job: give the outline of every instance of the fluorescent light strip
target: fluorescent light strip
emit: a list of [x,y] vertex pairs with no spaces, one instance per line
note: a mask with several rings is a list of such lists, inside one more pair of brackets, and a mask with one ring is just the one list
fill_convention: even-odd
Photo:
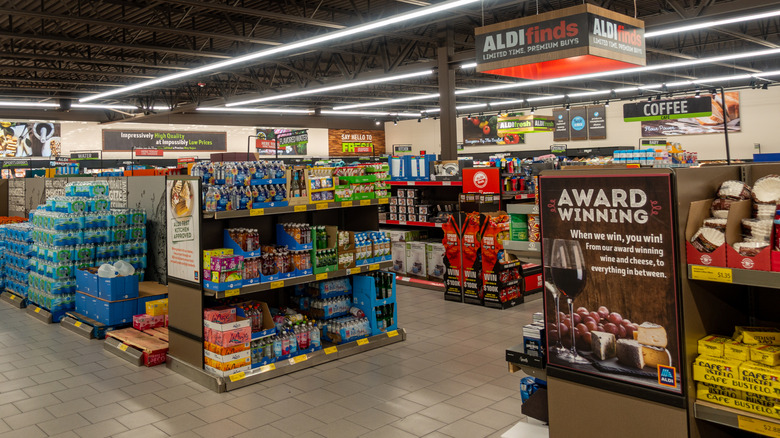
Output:
[[459,69],[468,69],[475,68],[477,67],[477,63],[475,62],[473,63],[469,63],[460,65]]
[[239,108],[205,107],[197,107],[196,111],[213,112],[238,113],[260,113],[283,114],[312,114],[314,110],[285,109],[279,108],[275,109],[259,108]]
[[401,80],[411,78],[432,74],[433,70],[428,70],[420,71],[399,75],[379,78],[349,83],[342,84],[326,87],[310,89],[297,92],[288,93],[264,97],[226,104],[225,107],[230,107],[271,101],[326,92],[335,90],[351,88],[367,85]]
[[334,107],[333,110],[343,110],[366,107],[398,103],[408,102],[420,100],[425,100],[436,99],[439,97],[439,93],[432,93],[434,94],[420,95],[410,97],[387,100],[383,101],[373,102],[361,104],[357,104]]
[[780,10],[751,15],[720,20],[704,22],[680,27],[648,32],[645,33],[645,39],[669,34],[714,27],[741,22],[755,20],[780,16]]
[[18,102],[0,101],[0,106],[5,107],[29,107],[50,108],[58,108],[59,104],[39,102]]
[[219,70],[238,64],[300,49],[344,38],[353,35],[369,31],[373,31],[396,24],[464,6],[479,1],[477,0],[452,0],[432,6],[421,8],[411,12],[397,15],[384,19],[310,38],[274,47],[223,61],[141,82],[132,85],[82,98],[79,102],[86,102],[149,87],[163,83]]
[[326,115],[348,116],[346,115],[362,116],[387,117],[404,117],[417,118],[421,117],[421,113],[415,113],[381,112],[359,111],[340,111],[322,110],[320,114]]
[[72,104],[71,108],[86,109],[106,109],[129,110],[139,110],[140,108],[136,106],[128,105],[108,105],[86,104]]

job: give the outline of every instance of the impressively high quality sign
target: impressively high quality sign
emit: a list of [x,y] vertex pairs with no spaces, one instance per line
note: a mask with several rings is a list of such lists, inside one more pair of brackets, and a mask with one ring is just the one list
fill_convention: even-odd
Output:
[[680,309],[677,299],[677,262],[675,258],[675,233],[670,172],[622,174],[575,173],[557,175],[543,174],[540,178],[540,206],[542,234],[548,367],[564,368],[571,371],[571,378],[583,383],[604,387],[604,379],[676,394],[682,394],[682,374],[688,368],[681,354],[681,334],[678,322]]
[[613,70],[645,64],[644,23],[640,20],[598,7],[586,4],[482,27],[475,30],[478,72],[530,79],[540,79]]
[[712,108],[711,99],[694,98],[689,98],[665,100],[644,101],[637,103],[623,105],[624,121],[629,122],[659,120],[680,119],[687,118],[706,117],[712,115]]
[[103,151],[130,151],[134,149],[155,149],[167,151],[227,151],[227,145],[226,132],[169,131],[103,130]]
[[497,123],[497,131],[499,136],[504,136],[510,134],[521,134],[539,132],[548,132],[553,131],[554,127],[553,120],[549,117],[545,116],[523,115],[517,115],[513,116],[499,116]]

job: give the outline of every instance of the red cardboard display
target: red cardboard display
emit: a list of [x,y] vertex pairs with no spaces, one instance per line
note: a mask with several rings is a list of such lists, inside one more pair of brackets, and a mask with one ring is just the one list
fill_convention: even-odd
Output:
[[771,247],[768,246],[754,257],[745,256],[737,252],[732,246],[727,244],[726,247],[727,267],[732,268],[750,270],[767,271],[771,271],[772,264],[770,260],[771,252]]
[[734,202],[730,205],[725,233],[726,237],[726,243],[711,253],[704,253],[697,250],[690,242],[692,238],[703,224],[705,219],[711,217],[711,211],[712,199],[691,202],[685,234],[686,240],[686,256],[688,264],[722,267],[727,267],[727,246],[742,241],[741,220],[751,216],[752,208],[752,203],[748,200]]

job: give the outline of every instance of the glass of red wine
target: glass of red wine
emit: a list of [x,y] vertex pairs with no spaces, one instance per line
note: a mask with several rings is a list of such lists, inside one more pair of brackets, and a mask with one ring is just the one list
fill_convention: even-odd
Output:
[[550,270],[555,287],[565,296],[569,307],[571,326],[569,330],[571,334],[571,347],[567,354],[558,356],[567,362],[575,364],[586,364],[590,362],[577,354],[573,313],[573,301],[584,289],[586,282],[586,268],[580,243],[574,240],[555,239],[552,244],[552,252],[550,256]]
[[543,247],[542,251],[544,274],[544,282],[545,290],[549,291],[553,299],[555,307],[555,329],[557,333],[554,346],[549,347],[549,353],[558,356],[564,355],[568,353],[562,344],[562,338],[560,326],[560,292],[553,282],[552,271],[552,267],[550,261],[550,256],[552,252],[553,239],[543,239]]

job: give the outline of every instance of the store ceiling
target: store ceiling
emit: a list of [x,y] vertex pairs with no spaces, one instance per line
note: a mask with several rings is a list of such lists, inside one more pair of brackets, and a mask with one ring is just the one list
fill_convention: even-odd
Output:
[[[237,56],[419,9],[429,3],[425,0],[7,0],[0,8],[0,100],[48,102],[76,99]],[[438,39],[448,23],[454,27],[454,63],[472,62],[474,55],[474,27],[537,13],[580,4],[574,1],[485,0],[466,7],[340,41],[229,68],[218,72],[92,101],[97,104],[127,104],[140,107],[148,113],[168,113],[159,107],[172,107],[174,112],[192,112],[196,106],[219,106],[245,99],[436,67]],[[648,41],[648,65],[780,47],[780,18],[770,18],[654,38]],[[524,99],[545,94],[564,94],[591,90],[780,69],[780,54],[669,70],[515,90],[496,91],[458,96],[458,106],[493,101]],[[590,3],[633,16],[634,8],[649,30],[678,26],[692,21],[742,15],[779,8],[774,0],[622,0],[597,0]],[[438,93],[436,72],[427,76],[288,99],[255,106],[270,108],[330,109],[335,106]],[[459,69],[455,80],[458,90],[517,82],[513,79],[476,73],[474,69]],[[369,110],[418,112],[438,106],[437,98],[377,106]],[[104,121],[136,117],[127,111],[107,111],[101,116]]]

